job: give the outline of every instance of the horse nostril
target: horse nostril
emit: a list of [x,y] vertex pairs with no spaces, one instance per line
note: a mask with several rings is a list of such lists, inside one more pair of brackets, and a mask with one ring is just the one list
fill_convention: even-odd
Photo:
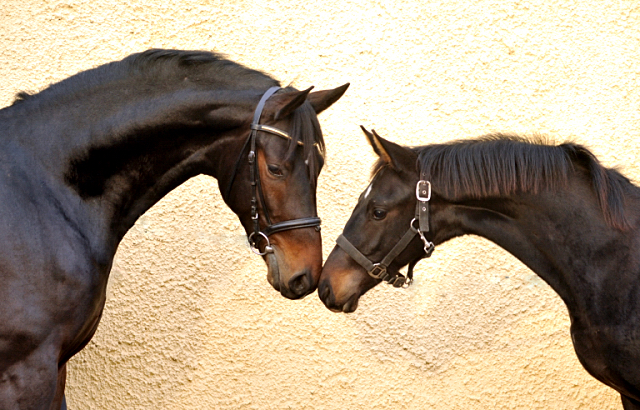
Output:
[[306,295],[310,290],[312,282],[311,277],[311,273],[308,269],[295,275],[290,279],[289,284],[289,289],[297,296]]
[[324,281],[319,285],[318,290],[318,294],[321,300],[326,303],[327,300],[330,294],[330,287],[326,281]]

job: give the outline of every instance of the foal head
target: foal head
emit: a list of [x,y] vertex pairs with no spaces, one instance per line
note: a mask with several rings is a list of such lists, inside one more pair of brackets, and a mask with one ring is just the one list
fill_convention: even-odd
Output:
[[567,143],[555,146],[538,139],[527,139],[513,135],[497,134],[466,141],[428,145],[413,149],[397,145],[365,131],[370,142],[379,157],[372,182],[361,197],[336,246],[325,263],[319,286],[319,296],[328,308],[351,313],[356,309],[359,297],[382,280],[401,287],[410,279],[398,274],[399,267],[409,264],[409,273],[418,260],[430,254],[434,246],[454,237],[469,233],[483,236],[525,259],[532,251],[513,238],[540,226],[540,208],[546,209],[546,218],[554,221],[556,228],[565,231],[568,227],[558,228],[575,213],[576,203],[582,204],[581,215],[589,213],[590,227],[600,220],[601,226],[624,230],[629,226],[624,210],[624,188],[629,182],[616,171],[605,169],[587,149],[577,144]]
[[[381,261],[396,245],[411,226],[416,204],[416,184],[419,178],[416,164],[417,155],[412,149],[395,144],[363,129],[379,160],[374,169],[374,175],[370,184],[361,195],[355,208],[343,231],[343,236],[368,259],[372,261]],[[358,300],[362,295],[382,281],[371,276],[368,272],[339,246],[335,246],[326,262],[320,279],[319,296],[328,308],[335,311],[352,312],[357,308]],[[397,274],[399,269],[420,257],[423,253],[423,245],[417,235],[394,259],[386,270],[392,275]]]

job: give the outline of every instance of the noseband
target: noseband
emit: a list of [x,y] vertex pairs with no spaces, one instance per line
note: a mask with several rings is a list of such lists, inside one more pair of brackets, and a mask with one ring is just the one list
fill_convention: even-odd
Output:
[[[276,223],[272,223],[266,204],[261,186],[256,151],[256,140],[258,131],[263,131],[292,141],[291,136],[286,132],[274,127],[259,124],[261,115],[266,102],[281,87],[271,87],[262,96],[256,108],[251,126],[251,132],[241,151],[234,168],[234,172],[226,191],[226,197],[228,199],[245,150],[249,147],[248,160],[250,171],[250,180],[252,196],[251,203],[251,218],[253,222],[253,232],[247,237],[253,252],[259,255],[265,255],[274,251],[269,241],[269,236],[278,232],[295,229],[315,227],[316,231],[320,231],[321,220],[318,216],[295,219]],[[260,201],[267,225],[264,231],[260,229],[258,209],[258,201]],[[267,241],[263,253],[259,249],[258,244],[263,239]],[[304,144],[298,141],[299,146]]]
[[[430,182],[426,180],[426,175],[422,174],[416,186],[416,196],[417,200],[415,216],[411,221],[408,230],[400,240],[379,263],[375,263],[368,258],[363,254],[351,243],[347,239],[344,235],[340,235],[337,240],[337,245],[341,248],[354,260],[364,268],[371,277],[387,282],[395,287],[401,287],[405,288],[411,285],[413,281],[413,270],[416,264],[422,259],[426,257],[430,257],[435,247],[433,243],[427,240],[424,233],[429,231],[429,202],[431,198],[431,186]],[[388,272],[388,268],[398,255],[406,248],[416,235],[418,234],[423,243],[424,254],[413,261],[409,263],[408,271],[406,277],[400,273],[392,274]]]

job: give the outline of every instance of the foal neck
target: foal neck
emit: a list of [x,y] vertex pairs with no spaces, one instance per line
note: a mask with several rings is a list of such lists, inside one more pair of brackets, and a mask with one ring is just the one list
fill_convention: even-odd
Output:
[[615,267],[620,250],[629,248],[635,239],[635,235],[613,227],[606,221],[599,203],[588,181],[574,177],[565,189],[528,194],[519,194],[505,198],[465,201],[452,204],[446,224],[459,227],[457,234],[474,234],[487,238],[514,255],[544,280],[558,293],[570,310],[581,311],[586,309],[593,290],[612,275],[618,275],[620,266]]

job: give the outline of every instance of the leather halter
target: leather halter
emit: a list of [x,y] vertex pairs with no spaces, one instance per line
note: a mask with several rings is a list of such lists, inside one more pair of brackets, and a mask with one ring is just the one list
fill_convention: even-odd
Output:
[[[256,141],[258,131],[266,132],[292,141],[291,136],[286,132],[270,126],[259,124],[261,115],[266,102],[281,87],[271,87],[264,93],[259,102],[254,113],[250,134],[245,143],[236,162],[231,180],[227,188],[225,197],[229,198],[235,177],[238,171],[244,153],[249,147],[248,160],[250,171],[250,180],[252,196],[251,203],[251,218],[253,222],[253,230],[247,238],[253,252],[259,255],[265,255],[274,251],[268,237],[273,234],[287,230],[314,227],[319,232],[321,221],[319,217],[307,217],[274,223],[273,224],[269,215],[261,186],[256,151]],[[258,201],[260,201],[267,225],[264,231],[260,229],[258,209]],[[258,244],[263,239],[267,241],[264,252],[259,251]],[[303,145],[302,141],[297,141],[298,145]]]
[[[427,240],[424,234],[429,231],[429,202],[431,198],[431,186],[430,182],[426,180],[426,175],[422,174],[416,186],[416,197],[417,201],[415,215],[410,224],[409,228],[400,240],[379,263],[375,263],[359,251],[343,234],[338,237],[337,241],[337,245],[345,251],[350,257],[364,268],[370,276],[378,280],[385,281],[395,287],[401,287],[405,288],[411,285],[413,281],[413,270],[416,264],[422,259],[426,257],[430,257],[435,247],[433,243]],[[388,272],[388,268],[398,255],[406,248],[417,234],[422,241],[424,253],[410,263],[406,277],[400,273],[392,274]],[[415,225],[417,221],[417,228]]]

